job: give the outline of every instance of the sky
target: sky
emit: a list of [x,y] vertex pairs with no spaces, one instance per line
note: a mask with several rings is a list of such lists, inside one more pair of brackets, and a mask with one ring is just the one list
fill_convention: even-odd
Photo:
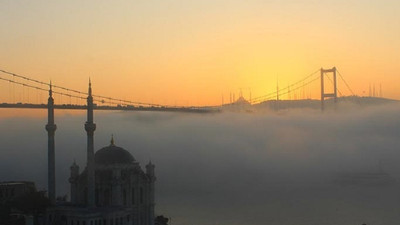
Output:
[[[91,77],[95,94],[144,102],[175,105],[211,105],[220,104],[223,97],[227,103],[231,92],[238,97],[241,89],[245,98],[260,96],[275,91],[278,82],[281,87],[294,82],[321,68],[337,67],[357,95],[368,95],[369,85],[383,88],[384,97],[400,99],[400,92],[396,86],[400,81],[400,13],[400,2],[395,0],[376,1],[372,0],[247,0],[205,0],[201,1],[175,0],[130,1],[126,0],[107,1],[103,0],[73,1],[19,1],[5,0],[0,2],[0,69],[27,76],[44,81],[52,80],[54,84],[84,91],[87,89],[87,80]],[[7,82],[1,81],[1,102],[16,101]],[[319,98],[318,82],[303,90],[314,98]],[[344,95],[351,94],[340,80],[339,88]],[[4,78],[11,78],[4,74],[0,74]]]
[[[332,111],[326,111],[323,115],[319,110],[285,111],[281,113],[234,113],[200,114],[153,112],[95,111],[95,120],[97,127],[94,137],[95,151],[109,145],[112,133],[116,144],[130,152],[143,168],[150,160],[155,164],[156,182],[156,214],[172,218],[172,224],[177,225],[193,224],[198,225],[259,225],[263,224],[280,225],[311,225],[360,224],[393,225],[400,219],[399,183],[400,173],[400,138],[399,103]],[[47,122],[47,114],[45,109],[0,109],[0,114],[10,116],[0,118],[0,139],[1,147],[0,179],[5,180],[33,180],[41,191],[47,187],[47,136],[44,126]],[[82,172],[86,162],[86,133],[83,125],[86,120],[86,111],[56,110],[56,178],[57,195],[69,194],[69,169],[75,159]],[[388,183],[383,179],[365,179],[366,174],[378,174],[379,166],[397,183]],[[357,177],[354,184],[343,182],[343,174]],[[38,115],[34,117],[20,116],[27,113]]]

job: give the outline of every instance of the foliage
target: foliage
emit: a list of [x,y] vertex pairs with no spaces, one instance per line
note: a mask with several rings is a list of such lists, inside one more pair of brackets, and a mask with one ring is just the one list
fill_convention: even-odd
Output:
[[13,206],[17,209],[21,211],[26,214],[29,214],[36,215],[40,213],[44,213],[46,209],[50,204],[50,203],[49,199],[45,196],[45,192],[43,191],[35,191],[33,192],[29,192],[16,198],[15,198]]
[[155,219],[155,225],[168,225],[168,221],[170,220],[162,215],[159,216],[158,215]]

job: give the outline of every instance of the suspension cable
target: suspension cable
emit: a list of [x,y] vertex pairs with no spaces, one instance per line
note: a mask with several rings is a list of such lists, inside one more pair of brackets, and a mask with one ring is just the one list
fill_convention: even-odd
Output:
[[[129,104],[140,105],[144,105],[158,107],[171,107],[168,105],[164,105],[158,104],[148,103],[133,101],[126,100],[113,98],[111,97],[99,95],[93,95],[93,97],[103,98],[106,99],[110,100],[123,102]],[[1,69],[0,68],[0,72],[22,79],[32,82],[40,84],[49,86],[50,84],[45,82],[34,79],[21,75],[14,73]],[[60,86],[56,85],[52,85],[53,88],[56,88],[64,90],[68,92],[73,92],[78,94],[87,95],[88,93]],[[68,93],[63,95],[68,96]]]
[[[301,83],[312,77],[321,70],[319,69],[315,71],[308,75],[302,79],[297,81],[297,82],[291,84],[284,88],[277,90],[280,92],[286,90],[290,88],[292,88],[300,83]],[[271,95],[275,95],[276,97],[277,91],[275,91],[270,93],[269,93],[265,95],[253,98],[252,102],[259,102],[258,98],[259,99],[264,99],[271,96]],[[296,90],[299,88],[295,88],[291,90]],[[281,94],[277,95],[279,96],[283,95]],[[305,86],[306,85],[302,85],[301,87]],[[286,94],[290,92],[285,93]]]
[[339,76],[343,81],[353,96],[355,96],[354,92],[352,90],[348,84],[344,79],[340,72],[339,72],[340,71],[336,69],[337,73],[338,72]]

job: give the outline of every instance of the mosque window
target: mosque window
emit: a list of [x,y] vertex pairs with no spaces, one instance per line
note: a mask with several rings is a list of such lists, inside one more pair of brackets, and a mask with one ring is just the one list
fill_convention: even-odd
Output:
[[88,190],[86,187],[84,190],[84,195],[85,203],[87,206],[88,202]]
[[127,204],[127,194],[125,188],[123,191],[123,203],[125,207]]
[[142,186],[140,189],[140,203],[143,204],[144,196],[142,195],[144,195]]
[[104,205],[110,205],[110,200],[111,198],[109,189],[106,189],[104,192]]
[[95,201],[96,205],[99,205],[99,189],[96,189],[95,192]]
[[132,196],[132,205],[135,205],[135,188],[132,188],[132,191],[131,196],[132,194],[131,198]]

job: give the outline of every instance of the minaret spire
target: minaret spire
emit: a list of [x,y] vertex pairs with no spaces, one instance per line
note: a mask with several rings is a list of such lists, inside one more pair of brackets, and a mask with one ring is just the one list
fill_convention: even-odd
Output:
[[49,97],[52,97],[52,82],[50,79],[49,92]]
[[95,164],[94,159],[94,132],[96,128],[96,124],[94,123],[93,122],[93,101],[91,84],[90,77],[89,80],[89,87],[87,101],[87,121],[85,124],[85,129],[87,133],[87,183],[88,197],[87,201],[88,203],[87,207],[95,207],[95,173],[94,168]]
[[113,145],[111,146],[115,145],[114,137],[112,133],[111,138],[110,145]]
[[89,86],[88,95],[91,96],[92,96],[92,91],[91,84],[91,80],[89,76]]
[[55,170],[55,132],[57,128],[56,124],[54,122],[54,100],[52,96],[52,85],[50,80],[49,90],[48,107],[48,122],[45,128],[47,130],[48,134],[48,194],[51,204],[54,205],[55,203],[56,197]]

